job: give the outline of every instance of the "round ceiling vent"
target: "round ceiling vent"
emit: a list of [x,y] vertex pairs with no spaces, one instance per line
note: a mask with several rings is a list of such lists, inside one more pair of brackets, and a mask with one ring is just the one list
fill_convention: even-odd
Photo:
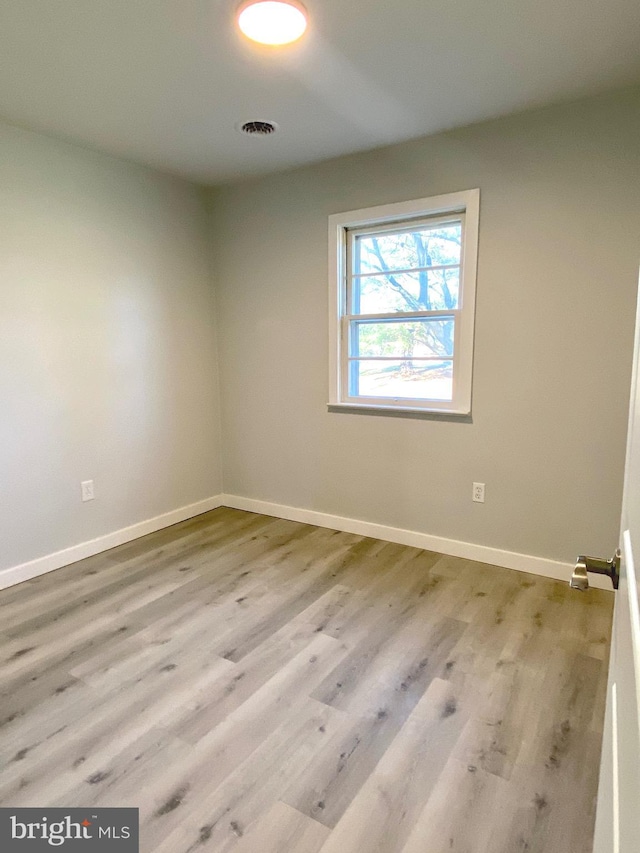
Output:
[[252,121],[248,121],[238,125],[239,131],[245,135],[261,137],[272,135],[278,128],[277,124],[273,122],[258,120],[254,120]]

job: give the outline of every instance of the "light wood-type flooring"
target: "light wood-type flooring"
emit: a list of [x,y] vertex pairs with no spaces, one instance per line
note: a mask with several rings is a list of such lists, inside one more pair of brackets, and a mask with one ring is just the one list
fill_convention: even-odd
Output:
[[222,508],[0,593],[0,806],[139,806],[142,853],[579,853],[591,851],[613,596],[595,589],[582,594],[551,580],[333,530]]

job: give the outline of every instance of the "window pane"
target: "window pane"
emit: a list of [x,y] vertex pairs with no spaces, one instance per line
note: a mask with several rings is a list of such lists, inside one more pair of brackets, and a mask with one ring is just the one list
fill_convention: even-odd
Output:
[[404,358],[438,356],[452,356],[454,344],[454,320],[450,318],[429,319],[406,321],[385,321],[369,322],[351,321],[351,355],[363,357],[400,357]]
[[448,310],[458,308],[460,268],[456,266],[449,269],[398,274],[353,278],[352,283],[352,312],[364,314],[371,313],[383,313],[425,310]]
[[395,361],[350,361],[350,396],[390,398],[404,398],[418,400],[433,400],[452,401],[452,381],[453,369],[451,360],[439,362],[401,359]]
[[443,225],[423,226],[398,233],[383,233],[355,237],[353,274],[453,264],[460,264],[462,229],[460,221]]

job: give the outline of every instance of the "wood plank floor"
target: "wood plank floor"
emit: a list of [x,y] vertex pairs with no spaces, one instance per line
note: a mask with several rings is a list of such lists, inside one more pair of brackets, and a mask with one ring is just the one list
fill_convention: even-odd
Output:
[[591,852],[613,595],[596,590],[581,594],[551,580],[344,533],[223,508],[0,593],[0,804],[4,806],[139,806],[142,853],[518,853],[586,853]]

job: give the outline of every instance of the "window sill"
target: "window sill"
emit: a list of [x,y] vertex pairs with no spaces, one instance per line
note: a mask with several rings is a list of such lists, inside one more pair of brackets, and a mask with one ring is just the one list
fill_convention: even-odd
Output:
[[328,412],[362,414],[390,416],[429,418],[441,420],[451,419],[460,422],[472,423],[471,412],[467,410],[459,410],[415,407],[405,406],[391,406],[356,403],[327,403]]

